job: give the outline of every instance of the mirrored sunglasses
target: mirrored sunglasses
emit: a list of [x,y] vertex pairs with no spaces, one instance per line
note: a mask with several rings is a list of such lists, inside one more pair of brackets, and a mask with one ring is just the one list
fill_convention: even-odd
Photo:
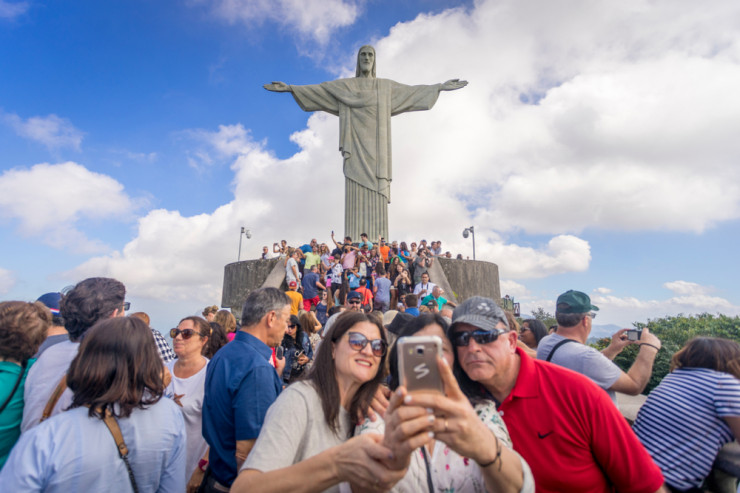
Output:
[[173,340],[178,336],[176,335],[182,335],[182,339],[186,340],[191,338],[192,336],[197,334],[200,335],[196,330],[192,329],[184,329],[172,328],[170,331],[170,335]]
[[501,334],[505,333],[507,330],[499,329],[495,329],[488,331],[478,329],[471,331],[457,332],[453,334],[452,341],[453,345],[460,347],[468,346],[471,338],[478,344],[487,344],[495,342]]
[[374,356],[378,357],[382,357],[385,353],[387,349],[387,345],[385,341],[381,339],[370,340],[363,334],[355,332],[349,332],[348,342],[351,348],[356,351],[362,351],[367,345],[369,343]]

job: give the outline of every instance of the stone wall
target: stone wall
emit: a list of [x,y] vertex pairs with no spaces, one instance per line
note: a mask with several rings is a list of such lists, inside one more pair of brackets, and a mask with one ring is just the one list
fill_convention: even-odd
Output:
[[[501,298],[498,267],[495,263],[484,261],[464,260],[441,258],[436,258],[434,264],[438,263],[444,273],[447,282],[458,303],[472,296],[476,295],[491,298],[497,301]],[[429,274],[434,276],[434,271]],[[438,282],[434,278],[432,282]]]
[[236,262],[226,265],[224,269],[224,278],[221,307],[230,308],[237,318],[240,316],[243,304],[250,292],[264,286],[270,286],[282,289],[285,273],[282,259],[275,258],[267,260],[258,259]]
[[[459,302],[472,296],[477,295],[488,297],[498,301],[501,297],[497,265],[490,262],[436,258],[430,271],[431,280],[445,290],[445,298]],[[287,287],[284,282],[285,271],[283,261],[276,259],[264,260],[258,259],[232,263],[225,266],[221,307],[229,308],[238,316],[241,312],[244,301],[250,292],[261,287],[275,287],[286,291]]]

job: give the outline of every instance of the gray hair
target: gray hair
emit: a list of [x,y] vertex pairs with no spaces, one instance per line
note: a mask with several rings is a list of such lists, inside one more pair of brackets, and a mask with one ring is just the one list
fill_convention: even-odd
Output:
[[284,293],[276,288],[268,287],[255,290],[250,293],[245,301],[242,312],[241,319],[241,323],[243,327],[255,326],[265,315],[271,311],[277,311],[290,304],[290,298]]

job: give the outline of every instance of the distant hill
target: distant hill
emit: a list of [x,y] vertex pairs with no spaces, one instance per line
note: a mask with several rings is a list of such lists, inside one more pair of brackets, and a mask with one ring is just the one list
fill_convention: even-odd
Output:
[[599,339],[606,337],[610,337],[616,332],[623,327],[613,324],[609,324],[607,325],[593,325],[592,330],[590,336],[587,341],[588,343],[592,343]]

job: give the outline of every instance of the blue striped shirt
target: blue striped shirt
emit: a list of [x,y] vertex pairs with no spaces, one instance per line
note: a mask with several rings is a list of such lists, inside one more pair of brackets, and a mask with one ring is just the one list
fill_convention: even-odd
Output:
[[740,382],[732,375],[701,368],[682,368],[672,372],[651,392],[647,400],[638,413],[633,429],[654,460],[661,469],[667,483],[680,490],[698,487],[709,473],[720,447],[734,439],[732,431],[723,418],[740,416]]

